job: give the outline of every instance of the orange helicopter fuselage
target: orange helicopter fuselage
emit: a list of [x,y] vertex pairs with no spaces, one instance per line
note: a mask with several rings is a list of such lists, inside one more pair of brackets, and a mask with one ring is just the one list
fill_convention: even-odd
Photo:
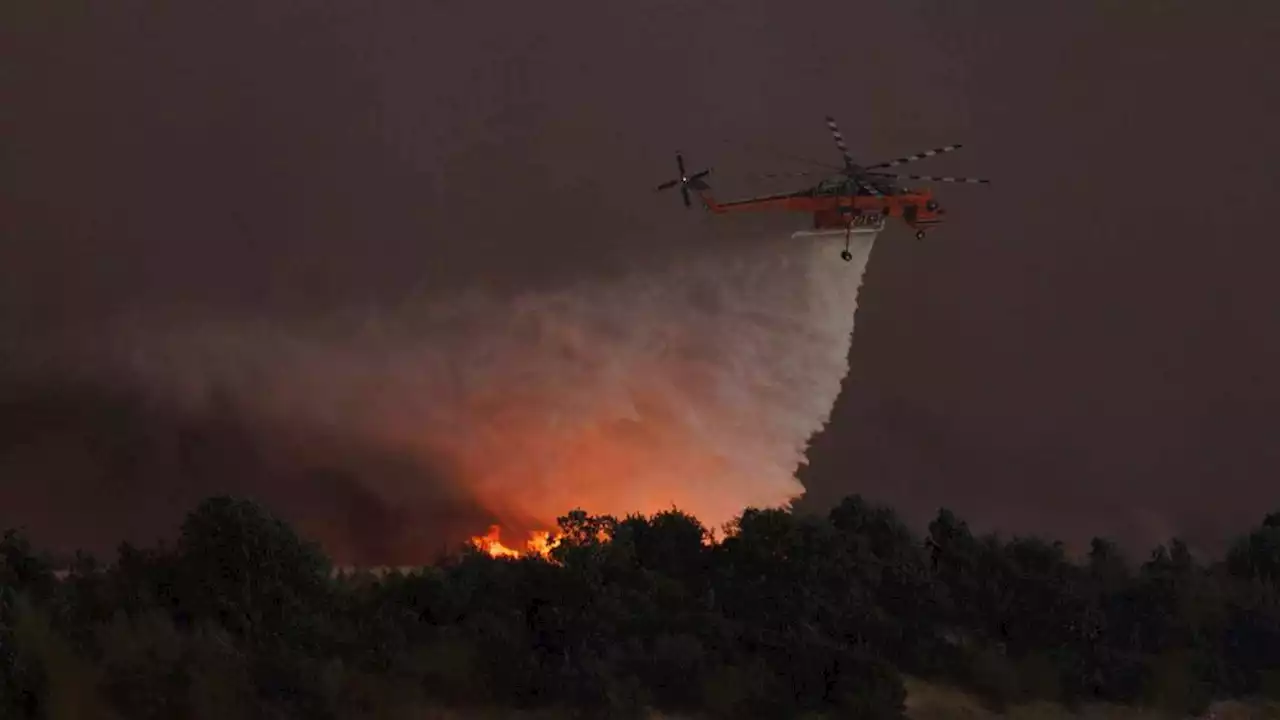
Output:
[[755,210],[775,210],[812,213],[815,228],[845,228],[852,222],[860,225],[859,218],[898,217],[914,229],[923,229],[941,223],[945,212],[934,199],[930,191],[903,191],[893,195],[874,196],[868,195],[824,195],[778,197],[738,203],[719,204],[706,191],[699,194],[709,212],[719,214]]

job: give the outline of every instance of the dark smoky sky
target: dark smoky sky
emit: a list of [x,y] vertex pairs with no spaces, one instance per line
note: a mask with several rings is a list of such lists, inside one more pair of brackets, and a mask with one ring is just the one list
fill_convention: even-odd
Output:
[[[1280,448],[1273,436],[1280,406],[1280,293],[1273,281],[1280,259],[1271,213],[1280,181],[1280,87],[1268,75],[1280,62],[1280,10],[1271,2],[986,2],[779,3],[756,0],[627,3],[319,2],[236,2],[194,6],[156,3],[8,3],[0,11],[0,338],[9,365],[53,355],[93,362],[93,348],[77,341],[107,318],[142,307],[315,313],[422,291],[534,289],[675,260],[693,242],[733,252],[732,238],[786,221],[716,223],[648,190],[673,172],[672,150],[714,167],[723,192],[751,191],[748,171],[802,169],[784,155],[832,157],[822,115],[837,115],[856,155],[871,161],[957,141],[967,149],[919,165],[919,171],[992,177],[992,188],[940,187],[952,221],[923,244],[898,227],[882,236],[862,290],[850,377],[804,474],[813,508],[855,491],[896,505],[918,522],[946,504],[980,527],[1081,539],[1097,532],[1148,543],[1177,531],[1210,545],[1280,504]],[[121,490],[108,485],[58,488],[14,472],[0,479],[0,521],[60,528],[43,496],[86,509]],[[76,541],[136,526],[159,510],[152,504],[73,513]],[[356,507],[347,483],[332,480],[329,503]],[[5,405],[10,429],[31,409],[17,400]],[[85,410],[75,433],[91,433],[97,415]],[[2,447],[31,447],[31,431]]]

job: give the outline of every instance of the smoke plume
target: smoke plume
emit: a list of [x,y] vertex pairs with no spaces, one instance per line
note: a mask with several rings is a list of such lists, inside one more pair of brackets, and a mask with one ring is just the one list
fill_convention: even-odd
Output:
[[[705,254],[609,282],[580,282],[557,291],[503,296],[478,292],[445,298],[411,297],[396,306],[369,307],[321,317],[217,317],[137,315],[110,323],[98,346],[101,372],[195,418],[234,412],[274,448],[260,465],[340,468],[340,473],[283,473],[291,478],[283,492],[278,467],[246,482],[244,467],[234,469],[243,484],[276,484],[270,496],[290,517],[309,516],[328,547],[341,546],[364,561],[393,547],[404,561],[405,528],[424,518],[463,514],[476,533],[491,519],[516,532],[552,527],[557,516],[572,508],[621,515],[678,507],[717,527],[748,506],[783,506],[804,492],[795,476],[811,436],[825,424],[846,372],[857,294],[872,243],[857,244],[853,263],[840,262],[837,241],[774,239],[746,243],[732,254]],[[365,505],[382,509],[380,517],[338,534],[322,515],[353,503],[354,492]],[[336,486],[343,496],[329,507],[314,508],[316,494],[332,495]],[[435,548],[415,547],[415,560]]]

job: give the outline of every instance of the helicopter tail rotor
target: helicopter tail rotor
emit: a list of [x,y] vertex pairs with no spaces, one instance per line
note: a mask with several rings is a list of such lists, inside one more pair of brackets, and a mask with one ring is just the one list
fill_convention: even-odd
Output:
[[676,156],[677,167],[679,174],[677,178],[665,182],[657,186],[655,190],[660,191],[679,186],[685,207],[691,207],[692,205],[689,189],[700,190],[710,189],[703,179],[710,174],[711,169],[706,169],[691,175],[687,173],[682,154],[677,151]]

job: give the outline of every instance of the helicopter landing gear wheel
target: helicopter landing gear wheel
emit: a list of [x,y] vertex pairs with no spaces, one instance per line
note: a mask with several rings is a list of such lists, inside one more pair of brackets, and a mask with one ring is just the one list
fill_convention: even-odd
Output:
[[925,230],[918,230],[915,234],[915,238],[919,241],[924,240],[926,236]]
[[852,224],[851,222],[846,225],[845,244],[840,256],[844,261],[848,262],[852,260],[852,255],[850,251],[850,245],[852,228]]

